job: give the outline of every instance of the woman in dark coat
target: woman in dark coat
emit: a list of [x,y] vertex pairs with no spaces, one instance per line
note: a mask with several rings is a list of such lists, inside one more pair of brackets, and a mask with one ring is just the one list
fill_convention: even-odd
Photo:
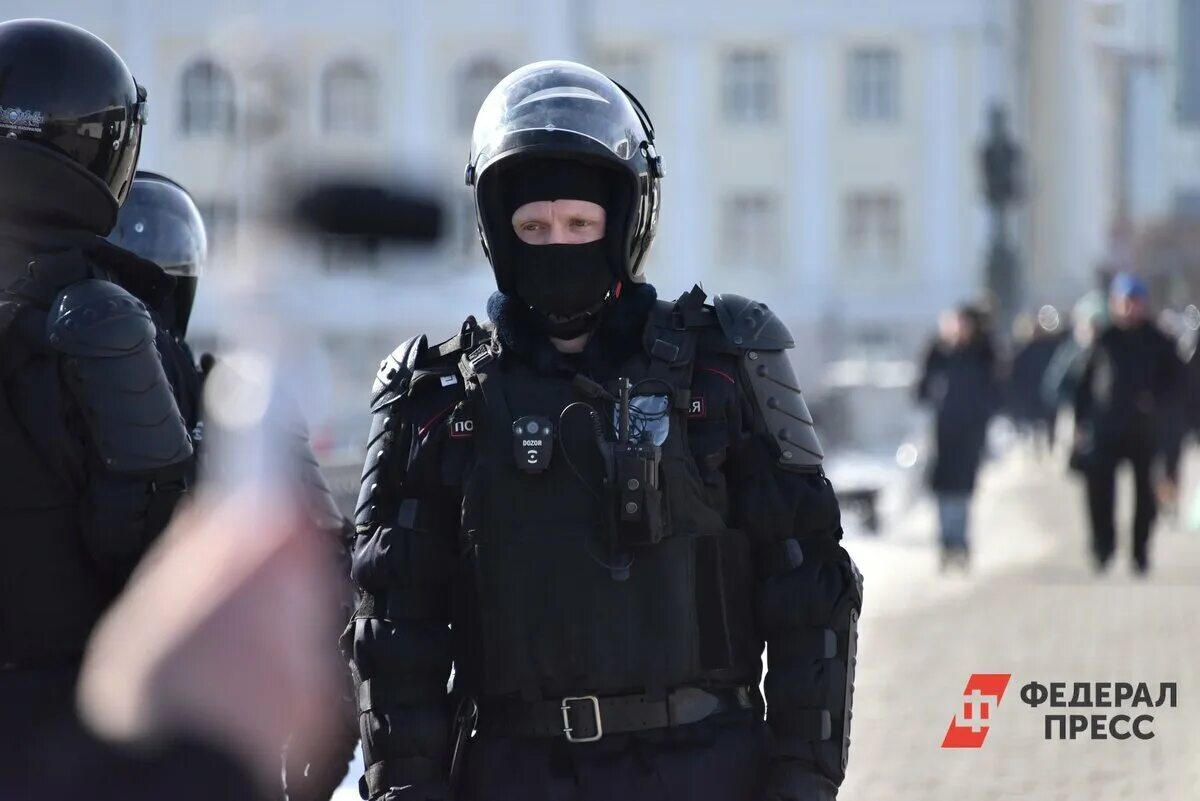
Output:
[[969,505],[986,440],[987,427],[998,398],[994,352],[981,327],[979,313],[967,306],[943,314],[939,324],[939,334],[927,353],[922,377],[918,385],[918,399],[931,407],[935,415],[935,453],[930,466],[929,481],[938,503],[943,569],[954,561],[965,569],[968,561],[967,528]]

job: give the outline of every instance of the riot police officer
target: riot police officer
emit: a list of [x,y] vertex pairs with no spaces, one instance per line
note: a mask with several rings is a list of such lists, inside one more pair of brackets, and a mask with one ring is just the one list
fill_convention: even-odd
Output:
[[127,196],[107,241],[124,251],[113,256],[117,282],[146,303],[159,326],[157,345],[181,412],[195,443],[201,438],[200,415],[201,376],[193,354],[185,338],[199,279],[203,273],[207,258],[207,236],[203,220],[190,194],[178,183],[157,173],[139,170],[135,175]]
[[[511,73],[487,96],[476,121],[466,178],[475,195],[478,228],[500,290],[488,301],[490,324],[467,320],[457,335],[436,345],[421,336],[404,343],[383,362],[371,396],[373,417],[358,509],[353,572],[362,599],[343,640],[356,676],[366,768],[359,790],[369,799],[661,799],[833,799],[846,767],[861,579],[843,548],[837,500],[821,469],[822,452],[787,356],[793,337],[766,305],[737,295],[706,297],[698,287],[672,302],[659,301],[643,270],[658,218],[663,168],[648,115],[628,92],[590,68],[568,62],[538,62]],[[769,670],[760,695],[764,643],[769,645]]]
[[[139,287],[147,284],[145,277],[161,272],[175,278],[170,290],[146,299],[165,328],[158,344],[186,419],[194,431],[193,439],[199,446],[203,424],[200,389],[204,380],[185,337],[199,283],[207,264],[207,237],[204,222],[189,192],[177,182],[156,172],[138,171],[108,241],[128,252],[126,273]],[[352,701],[335,700],[346,707],[347,724],[317,756],[306,753],[298,738],[285,751],[284,771],[285,789],[289,801],[326,801],[341,782],[357,742],[357,728],[353,723]],[[289,462],[297,470],[295,478],[310,521],[336,546],[332,556],[348,568],[348,552],[351,524],[340,512],[313,452],[307,429],[298,423],[289,426],[289,444],[295,449]],[[353,605],[346,599],[347,612]],[[208,363],[215,361],[206,354]]]
[[57,720],[69,719],[77,666],[93,624],[122,587],[135,564],[166,523],[183,491],[193,449],[154,343],[158,332],[145,304],[113,281],[113,248],[101,238],[112,228],[135,173],[147,98],[117,54],[100,39],[77,27],[47,20],[18,20],[0,24],[0,251],[0,542],[0,755],[18,765],[21,749]]

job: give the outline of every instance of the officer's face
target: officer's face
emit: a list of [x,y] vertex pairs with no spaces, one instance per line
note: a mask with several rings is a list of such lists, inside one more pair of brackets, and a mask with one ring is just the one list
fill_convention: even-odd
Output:
[[604,238],[606,218],[605,209],[594,202],[570,199],[560,199],[552,201],[537,201],[524,204],[515,211],[512,217],[512,224],[517,236],[523,242],[533,245],[558,244],[585,244]]

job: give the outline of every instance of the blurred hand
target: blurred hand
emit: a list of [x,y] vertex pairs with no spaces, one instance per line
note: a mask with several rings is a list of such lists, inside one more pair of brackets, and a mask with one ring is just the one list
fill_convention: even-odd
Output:
[[337,588],[327,557],[327,546],[296,512],[300,505],[245,492],[214,505],[203,500],[182,512],[136,573],[129,586],[96,629],[87,654],[78,692],[82,716],[100,735],[119,741],[150,741],[178,733],[204,739],[242,761],[267,788],[278,788],[281,747],[291,732],[314,736],[307,753],[320,753],[320,739],[335,728],[337,709],[327,701],[337,693],[338,669],[328,637],[337,603],[332,597]]

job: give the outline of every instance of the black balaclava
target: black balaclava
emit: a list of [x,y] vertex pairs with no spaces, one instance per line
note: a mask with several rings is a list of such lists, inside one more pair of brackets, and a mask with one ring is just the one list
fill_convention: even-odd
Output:
[[[511,227],[512,214],[525,203],[566,199],[590,201],[603,207],[611,215],[612,178],[602,168],[562,159],[537,159],[518,164],[505,176],[504,211],[515,259],[515,294],[536,313],[545,333],[556,338],[571,339],[593,329],[616,282],[616,273],[610,263],[607,236],[590,243],[532,245],[521,241]],[[614,220],[607,220],[606,226],[614,225]]]

